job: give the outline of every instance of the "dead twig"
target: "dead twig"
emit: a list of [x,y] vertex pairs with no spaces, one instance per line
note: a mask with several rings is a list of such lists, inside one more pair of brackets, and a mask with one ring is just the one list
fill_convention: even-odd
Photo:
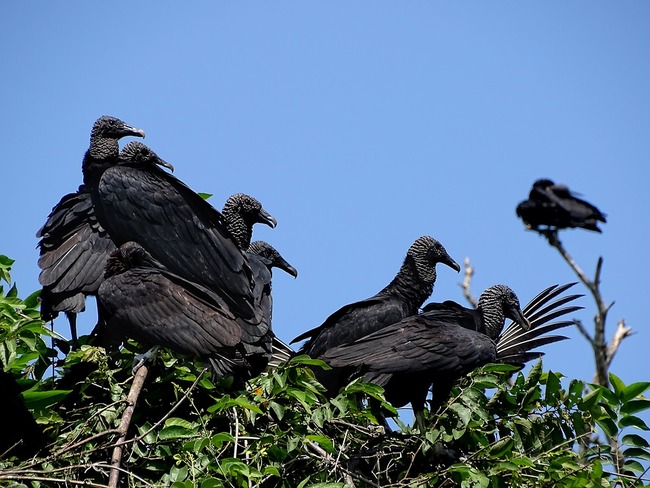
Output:
[[471,281],[473,277],[474,273],[474,269],[470,263],[469,257],[464,258],[464,278],[461,284],[462,290],[465,297],[472,307],[476,308],[478,306],[478,302],[471,292]]
[[108,488],[117,488],[119,481],[119,477],[122,457],[124,449],[124,443],[131,421],[137,400],[142,390],[146,378],[149,372],[149,368],[145,362],[138,369],[134,377],[132,385],[127,397],[127,405],[123,414],[117,430],[121,434],[116,445],[114,447],[111,459],[111,464]]

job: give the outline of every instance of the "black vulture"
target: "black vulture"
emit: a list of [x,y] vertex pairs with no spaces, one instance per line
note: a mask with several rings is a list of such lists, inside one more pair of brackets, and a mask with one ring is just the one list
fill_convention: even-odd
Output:
[[[552,232],[566,228],[582,228],[597,232],[601,232],[597,222],[606,222],[606,216],[595,206],[579,198],[566,185],[556,184],[550,179],[540,179],[535,181],[529,194],[529,198],[518,205],[516,210],[517,214],[529,228],[538,231],[548,231]],[[540,229],[543,225],[547,229]]]
[[253,306],[252,287],[252,273],[246,257],[225,226],[223,215],[181,181],[162,170],[159,166],[171,167],[144,144],[131,142],[121,151],[119,163],[104,170],[95,186],[90,189],[98,219],[108,231],[117,246],[130,241],[138,242],[143,248],[172,273],[219,293],[228,305],[230,312],[244,318],[253,318],[256,314]]
[[[449,256],[443,245],[428,235],[419,238],[412,244],[396,277],[383,289],[375,295],[365,300],[346,305],[329,316],[323,324],[296,337],[292,342],[308,339],[306,343],[300,348],[299,353],[309,355],[314,358],[319,358],[332,348],[352,342],[416,313],[432,292],[436,278],[436,263],[442,263],[459,272],[461,267]],[[329,394],[335,394],[348,379],[346,370],[317,371],[317,377],[326,387]]]
[[252,197],[242,193],[232,195],[228,198],[223,207],[222,212],[226,227],[233,237],[241,250],[247,250],[251,243],[253,226],[257,223],[263,223],[273,228],[277,227],[277,220],[264,209],[259,201]]
[[246,329],[221,296],[205,286],[182,277],[168,270],[141,246],[133,241],[120,246],[110,257],[107,264],[105,278],[99,289],[98,297],[109,335],[121,339],[129,337],[150,345],[167,347],[175,351],[209,360],[217,377],[233,376],[237,384],[262,371],[268,360],[248,353],[245,341]]
[[[357,368],[358,374],[366,374],[366,380],[384,386],[386,398],[396,408],[411,403],[419,430],[424,430],[424,405],[429,389],[433,383],[432,412],[448,399],[453,384],[463,375],[486,363],[503,362],[520,366],[544,353],[531,350],[566,338],[562,336],[546,336],[548,332],[573,324],[573,321],[548,322],[582,308],[574,306],[558,308],[582,295],[569,295],[550,302],[573,284],[549,287],[532,300],[524,310],[520,309],[519,300],[511,289],[503,285],[493,286],[482,292],[477,309],[468,309],[452,301],[427,305],[421,314],[414,315],[355,341],[329,350],[322,358],[334,368]],[[506,317],[514,321],[502,334]]]
[[73,343],[77,341],[76,324],[76,314],[85,309],[85,296],[95,295],[102,280],[107,258],[116,247],[106,232],[96,219],[87,184],[92,176],[92,172],[87,172],[88,168],[115,164],[118,158],[119,149],[118,140],[126,136],[144,137],[144,132],[128,125],[114,117],[102,116],[94,124],[91,132],[90,145],[83,158],[84,182],[76,192],[65,195],[52,210],[42,228],[37,232],[39,252],[38,266],[42,269],[38,279],[42,286],[41,297],[41,317],[47,321],[52,320],[61,312],[65,312],[70,323]]
[[247,252],[253,272],[255,284],[254,293],[255,302],[259,304],[272,339],[272,355],[267,368],[274,368],[280,363],[289,360],[293,355],[294,351],[279,339],[272,331],[272,298],[271,291],[272,269],[274,267],[281,269],[296,278],[299,272],[285,260],[276,249],[266,242],[262,241],[254,241],[250,245]]

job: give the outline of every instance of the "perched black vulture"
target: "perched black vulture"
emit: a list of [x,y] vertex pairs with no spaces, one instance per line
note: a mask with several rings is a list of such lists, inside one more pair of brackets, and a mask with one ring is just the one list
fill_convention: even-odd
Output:
[[[366,379],[384,387],[387,400],[396,408],[411,403],[418,427],[424,429],[423,409],[429,388],[433,383],[432,411],[434,411],[447,400],[453,384],[463,375],[482,365],[492,362],[504,362],[522,366],[526,362],[544,354],[531,349],[566,338],[561,336],[545,336],[550,332],[574,323],[570,321],[548,322],[582,308],[574,306],[559,308],[581,295],[570,295],[550,302],[573,284],[549,287],[532,300],[523,312],[513,291],[504,285],[497,285],[483,291],[477,309],[468,309],[454,302],[426,305],[423,313],[411,316],[351,343],[329,350],[322,358],[334,368],[355,367],[360,375],[366,372]],[[506,317],[514,321],[501,335]]]
[[[72,338],[76,342],[76,314],[85,309],[85,296],[95,295],[102,280],[107,259],[115,247],[109,236],[96,219],[87,184],[81,185],[76,192],[65,195],[49,214],[45,223],[35,236],[40,238],[38,245],[40,256],[38,262],[41,272],[38,279],[42,286],[41,297],[41,315],[44,320],[52,320],[61,312],[65,312],[70,323]],[[112,165],[117,161],[119,150],[118,139],[127,136],[144,137],[144,131],[132,127],[113,117],[103,116],[95,122],[91,132],[90,145],[84,156],[82,167]],[[88,183],[93,174],[84,172],[84,183]]]
[[247,250],[251,243],[253,226],[257,223],[263,223],[273,228],[277,227],[277,220],[264,209],[259,201],[252,197],[242,193],[238,193],[229,197],[223,206],[222,213],[226,227],[233,237],[241,250]]
[[606,222],[606,217],[601,211],[591,204],[577,197],[566,185],[556,184],[550,179],[540,179],[534,182],[527,200],[523,201],[517,206],[516,213],[529,228],[538,231],[555,231],[566,228],[582,228],[597,232],[601,232],[597,222]]
[[247,352],[244,341],[245,331],[241,322],[221,296],[205,286],[191,281],[168,270],[141,246],[133,241],[122,245],[112,254],[107,263],[105,279],[99,288],[98,297],[105,318],[108,334],[121,339],[125,337],[133,338],[147,344],[167,347],[178,352],[209,360],[217,376],[233,376],[238,383],[263,370],[268,359],[255,357]]
[[[412,244],[396,277],[382,290],[370,298],[344,306],[328,317],[323,324],[296,337],[292,342],[308,339],[298,352],[318,358],[334,347],[350,343],[416,313],[426,299],[431,295],[436,279],[436,263],[445,264],[458,272],[461,268],[449,255],[443,246],[436,240],[427,235],[419,238]],[[326,386],[330,394],[335,394],[348,378],[347,372],[340,370],[317,371],[318,379]]]
[[172,273],[217,292],[227,304],[230,312],[244,318],[253,318],[255,314],[252,293],[252,273],[246,257],[225,226],[223,215],[181,181],[162,170],[159,166],[170,166],[144,144],[131,142],[121,151],[119,164],[109,167],[103,171],[96,186],[90,188],[98,219],[118,246],[129,241],[137,242]]
[[271,291],[272,269],[274,267],[281,269],[296,278],[299,272],[285,260],[275,248],[263,241],[256,241],[250,244],[247,252],[253,272],[255,284],[254,293],[255,302],[259,304],[272,339],[271,345],[272,351],[268,367],[272,368],[291,358],[294,352],[290,347],[277,338],[272,331],[272,298]]

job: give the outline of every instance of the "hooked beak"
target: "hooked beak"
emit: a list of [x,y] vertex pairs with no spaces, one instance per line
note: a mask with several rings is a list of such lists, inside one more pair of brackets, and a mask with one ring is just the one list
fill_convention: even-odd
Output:
[[526,331],[530,330],[531,326],[530,324],[519,307],[513,307],[508,309],[506,314],[508,318],[514,321],[522,327]]
[[295,278],[297,278],[298,274],[298,273],[297,269],[292,266],[287,262],[283,260],[281,261],[283,262],[278,263],[277,267],[283,270],[294,277]]
[[129,136],[145,138],[145,134],[144,130],[136,128],[131,126],[125,125],[121,132],[122,137],[127,136]]
[[262,208],[259,213],[258,216],[258,223],[263,223],[267,225],[272,228],[275,228],[277,225],[277,220]]
[[167,162],[160,158],[158,158],[156,162],[157,165],[164,167],[168,169],[173,173],[174,171],[174,166],[170,163]]
[[455,270],[456,272],[460,272],[460,265],[457,263],[447,254],[443,258],[440,262]]

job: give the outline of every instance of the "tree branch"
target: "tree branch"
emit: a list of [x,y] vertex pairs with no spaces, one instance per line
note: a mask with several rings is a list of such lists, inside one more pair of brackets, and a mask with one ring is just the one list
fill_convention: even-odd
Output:
[[461,286],[463,290],[463,294],[472,307],[476,308],[478,306],[478,302],[476,298],[472,295],[471,290],[471,281],[474,274],[474,269],[470,263],[469,257],[464,258],[464,278]]
[[111,460],[111,464],[108,488],[118,488],[121,461],[124,449],[124,442],[130,425],[137,400],[142,390],[144,383],[149,371],[149,367],[144,362],[138,369],[134,377],[132,386],[127,396],[127,405],[122,416],[120,423],[117,430],[121,434],[113,450]]

